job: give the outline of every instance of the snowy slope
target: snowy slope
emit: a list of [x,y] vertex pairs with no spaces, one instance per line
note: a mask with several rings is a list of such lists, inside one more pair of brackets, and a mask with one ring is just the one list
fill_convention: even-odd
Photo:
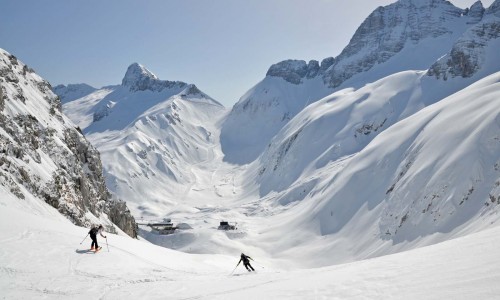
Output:
[[231,274],[238,260],[238,253],[231,256],[185,254],[117,235],[107,234],[107,242],[99,237],[99,242],[104,248],[96,254],[87,251],[89,239],[80,244],[87,233],[86,229],[14,208],[9,201],[1,196],[0,227],[10,229],[0,231],[0,286],[4,299],[87,299],[92,298],[109,299],[337,299],[494,299],[499,294],[500,266],[497,250],[500,246],[500,231],[498,227],[462,238],[436,245],[394,255],[330,267],[307,270],[286,270],[279,268],[257,256],[253,256],[256,273],[250,274],[240,266]]
[[230,163],[243,164],[253,161],[262,152],[273,136],[299,112],[309,104],[331,93],[331,89],[327,88],[319,78],[306,79],[300,84],[296,85],[277,77],[268,76],[242,96],[238,103],[236,103],[222,125],[221,134],[221,144],[225,155],[224,160]]
[[[286,60],[271,66],[264,79],[246,93],[233,108],[222,129],[221,140],[226,162],[244,164],[255,160],[269,143],[271,138],[294,116],[306,106],[340,89],[351,87],[359,88],[365,85],[395,73],[408,70],[426,70],[439,59],[451,50],[455,43],[470,28],[477,26],[484,15],[476,11],[481,11],[482,5],[476,5],[470,13],[453,6],[450,2],[443,0],[434,1],[428,0],[400,0],[390,5],[376,9],[359,27],[349,43],[338,57],[324,59],[321,64],[316,61],[309,61]],[[498,25],[498,18],[494,19],[495,13],[486,13],[491,22]],[[244,135],[234,128],[243,128]],[[494,71],[498,69],[498,62],[496,62]],[[495,24],[491,31],[497,30]]]
[[[483,229],[497,222],[500,204],[500,73],[498,72],[390,126],[393,121],[411,108],[408,102],[386,93],[384,84],[401,82],[389,77],[356,92],[340,91],[310,106],[289,123],[273,142],[268,153],[263,155],[260,169],[253,170],[261,176],[261,193],[266,203],[259,206],[282,207],[283,212],[274,228],[267,229],[268,240],[273,242],[262,247],[287,249],[287,255],[306,261],[312,257],[300,257],[304,248],[315,248],[317,252],[336,253],[330,258],[332,263],[376,256],[421,246]],[[404,73],[392,76],[400,79],[419,78],[418,74]],[[361,119],[369,123],[357,122],[360,115],[367,117],[371,111],[371,117]],[[370,135],[376,135],[367,145],[362,145]],[[284,235],[281,228],[295,228]],[[320,129],[331,128],[331,135]],[[313,258],[310,262],[315,266],[318,262]],[[397,95],[398,90],[388,88]],[[388,128],[377,134],[387,124]]]

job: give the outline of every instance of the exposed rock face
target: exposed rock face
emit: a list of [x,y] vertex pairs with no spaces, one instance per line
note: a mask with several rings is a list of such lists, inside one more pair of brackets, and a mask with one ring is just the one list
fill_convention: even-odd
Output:
[[418,44],[422,39],[433,38],[451,34],[453,29],[453,24],[457,24],[462,19],[466,25],[472,25],[455,44],[449,54],[434,64],[428,74],[444,78],[459,76],[470,77],[480,68],[484,56],[481,49],[491,40],[498,38],[500,11],[500,0],[495,1],[487,10],[480,1],[475,2],[470,9],[463,10],[444,0],[401,0],[393,4],[384,7],[380,7],[370,14],[357,30],[349,43],[338,57],[324,59],[319,67],[316,61],[311,61],[308,65],[305,61],[297,60],[288,60],[272,65],[266,76],[280,77],[293,84],[301,84],[304,78],[321,76],[325,84],[331,88],[337,88],[348,79],[357,74],[367,71],[377,64],[384,63],[400,51],[409,43]]
[[300,84],[303,78],[312,78],[316,76],[320,69],[319,61],[311,60],[308,64],[304,61],[300,60],[286,60],[271,66],[266,75],[267,76],[280,77],[291,83],[296,84]]
[[430,37],[436,37],[451,33],[447,26],[451,20],[460,18],[463,11],[444,0],[400,0],[394,4],[376,9],[359,27],[348,45],[337,58],[337,63],[323,75],[324,81],[332,87],[337,87],[355,74],[368,70],[376,64],[383,63],[402,50],[406,43],[417,43],[423,39]]
[[97,108],[93,115],[93,122],[95,122],[99,121],[104,118],[108,116],[110,112],[111,107],[110,103],[106,103],[108,104],[104,104]]
[[[380,7],[370,14],[357,30],[349,43],[338,57],[323,60],[320,67],[317,61],[311,61],[308,65],[305,61],[295,60],[288,60],[272,65],[266,76],[280,77],[291,83],[297,84],[301,83],[302,79],[322,76],[324,83],[332,88],[338,87],[345,81],[355,75],[371,69],[374,65],[383,63],[401,51],[407,43],[417,44],[422,40],[430,37],[434,38],[452,33],[449,23],[462,18],[465,11],[454,6],[450,2],[443,0],[401,0],[393,4],[384,7]],[[479,2],[472,7],[469,14],[471,22],[478,22],[482,17],[483,5]]]
[[169,81],[161,80],[155,75],[143,66],[137,63],[133,63],[133,64],[129,66],[125,75],[122,81],[122,86],[127,87],[133,92],[138,91],[142,91],[149,90],[158,92],[166,88],[172,88],[176,86],[183,87],[187,85],[186,83],[177,81]]
[[471,24],[475,24],[481,21],[483,17],[485,10],[485,8],[483,6],[481,1],[478,1],[474,3],[468,11],[467,9],[467,14],[470,18],[470,20],[466,23]]
[[0,48],[0,178],[0,184],[21,200],[37,201],[44,200],[77,225],[86,226],[97,223],[103,224],[109,232],[116,232],[113,222],[130,236],[136,237],[136,229],[135,222],[124,202],[112,198],[105,185],[99,153],[82,135],[61,112],[61,101],[52,92],[49,83],[44,80],[10,54]]
[[500,17],[500,0],[497,0],[491,4],[488,8],[486,13],[489,15],[493,15],[497,17]]
[[[495,15],[495,7],[500,1],[496,1],[488,10],[482,21],[474,25],[468,30],[464,34],[453,46],[450,53],[440,59],[429,68],[428,75],[447,80],[448,78],[459,77],[467,78],[472,76],[484,66],[486,57],[485,50],[489,44],[500,37],[500,14]],[[479,6],[477,3],[472,6],[476,6],[475,11],[480,11]]]

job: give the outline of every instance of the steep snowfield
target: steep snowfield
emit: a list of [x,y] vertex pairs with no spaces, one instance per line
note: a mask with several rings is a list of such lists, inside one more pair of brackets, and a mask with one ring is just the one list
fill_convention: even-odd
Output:
[[3,192],[0,201],[0,227],[6,230],[0,231],[0,287],[4,299],[138,299],[374,299],[495,299],[500,293],[500,262],[497,251],[500,246],[500,232],[499,227],[440,244],[393,255],[325,268],[288,271],[275,266],[255,255],[253,264],[258,272],[250,274],[240,266],[231,273],[238,260],[238,253],[231,256],[217,255],[195,255],[178,252],[118,235],[107,234],[107,241],[99,237],[99,242],[103,249],[97,254],[87,251],[90,242],[88,238],[82,242],[88,229],[77,227],[66,221],[58,221],[46,214],[38,215],[17,208],[18,200],[5,198]]
[[117,89],[117,86],[110,86],[95,91],[85,96],[63,104],[64,114],[68,116],[80,129],[89,127],[94,120],[94,114],[99,106],[97,106],[105,97]]
[[325,87],[321,80],[317,78],[304,80],[302,84],[298,85],[292,84],[278,77],[268,76],[242,96],[240,100],[233,108],[227,118],[223,120],[221,135],[221,143],[225,161],[236,164],[246,164],[256,159],[275,134],[292,118],[309,104],[329,94],[332,90]]

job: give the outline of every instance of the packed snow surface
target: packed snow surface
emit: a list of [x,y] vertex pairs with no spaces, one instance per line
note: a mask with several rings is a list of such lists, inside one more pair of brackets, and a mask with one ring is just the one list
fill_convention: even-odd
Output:
[[68,222],[33,214],[20,209],[13,202],[18,200],[1,197],[0,225],[4,230],[0,231],[0,288],[4,299],[240,299],[467,299],[495,299],[500,293],[500,262],[497,251],[500,247],[500,227],[495,228],[447,242],[398,254],[324,268],[291,271],[277,266],[272,262],[248,253],[257,272],[249,273],[241,265],[234,269],[240,256],[186,254],[122,236],[107,234],[107,239],[98,238],[103,250],[97,253],[88,251],[90,240],[85,238],[88,229],[77,227]]

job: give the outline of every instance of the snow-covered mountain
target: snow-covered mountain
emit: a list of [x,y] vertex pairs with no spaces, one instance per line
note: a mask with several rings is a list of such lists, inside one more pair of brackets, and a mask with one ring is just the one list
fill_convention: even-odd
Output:
[[216,120],[222,118],[226,108],[199,90],[195,85],[177,81],[165,81],[159,79],[142,65],[135,63],[128,67],[121,85],[105,87],[77,100],[64,104],[64,112],[75,121],[100,152],[104,166],[107,185],[119,198],[125,197],[138,216],[162,216],[167,208],[171,209],[178,201],[183,199],[186,187],[192,185],[195,177],[193,168],[198,168],[201,163],[214,157],[214,151],[218,143],[218,136],[215,129]]
[[[296,243],[289,256],[300,257],[300,250],[313,244],[323,252],[336,251],[332,261],[362,258],[385,254],[448,239],[454,236],[476,231],[496,223],[500,212],[500,107],[498,101],[500,94],[500,72],[493,74],[446,98],[415,112],[425,98],[441,87],[442,83],[422,72],[403,72],[383,79],[356,91],[342,90],[311,105],[292,120],[275,138],[254,169],[259,176],[261,197],[267,201],[260,207],[280,207],[286,211],[280,218],[281,222],[267,232],[272,236],[274,230],[279,237],[272,242],[273,249],[283,240],[283,248],[288,248],[290,239]],[[298,244],[297,237],[307,233],[309,237]],[[287,232],[282,228],[294,228],[294,232]]]
[[[338,56],[324,59],[321,63],[314,61],[287,60],[271,66],[264,79],[248,91],[233,108],[222,129],[221,140],[226,161],[242,164],[252,161],[264,150],[273,136],[292,118],[306,106],[338,90],[349,87],[359,88],[368,82],[372,82],[395,73],[408,70],[426,70],[441,58],[446,65],[447,59],[442,57],[453,48],[452,55],[456,65],[460,65],[460,56],[457,51],[469,45],[482,44],[473,42],[472,35],[481,36],[483,40],[495,39],[498,31],[498,17],[495,13],[499,1],[494,2],[486,12],[479,1],[469,9],[463,11],[444,0],[401,0],[387,6],[377,8],[358,28],[350,42]],[[433,74],[443,68],[435,65]],[[486,26],[487,33],[482,35],[482,26]],[[233,128],[243,128],[243,134]],[[498,65],[496,61],[492,69],[497,70]],[[464,50],[466,54],[472,50]]]
[[81,83],[82,84],[78,84],[58,85],[53,88],[53,92],[58,95],[61,100],[61,103],[66,103],[83,97],[97,90],[90,85]]
[[109,232],[118,232],[114,224],[134,238],[137,232],[135,222],[124,202],[111,197],[105,185],[99,153],[61,112],[61,104],[59,98],[52,93],[50,84],[37,75],[34,71],[7,52],[0,48],[0,191],[3,198],[7,198],[3,204],[60,218],[60,213],[76,224],[83,226],[98,223],[104,224]]

